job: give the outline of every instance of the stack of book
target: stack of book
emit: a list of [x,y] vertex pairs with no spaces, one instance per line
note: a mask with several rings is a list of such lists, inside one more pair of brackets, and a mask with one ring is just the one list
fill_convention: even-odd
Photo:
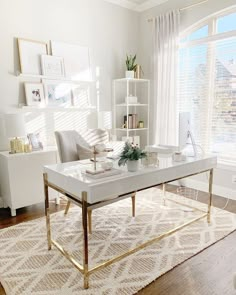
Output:
[[137,114],[130,114],[129,113],[128,118],[127,120],[127,115],[124,116],[124,127],[130,129],[134,129],[138,127],[138,118]]

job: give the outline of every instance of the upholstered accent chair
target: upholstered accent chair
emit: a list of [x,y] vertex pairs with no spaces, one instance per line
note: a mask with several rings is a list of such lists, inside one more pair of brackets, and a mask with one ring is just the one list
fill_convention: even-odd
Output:
[[[100,129],[93,129],[85,131],[80,132],[73,130],[55,131],[55,136],[58,149],[59,156],[62,163],[76,161],[91,158],[91,147],[97,144],[103,144],[111,146],[109,143],[109,135],[107,131]],[[115,153],[119,153],[123,146],[123,142],[112,142],[112,146],[115,150],[116,148]],[[88,223],[89,233],[92,233],[92,212],[91,208],[88,212]],[[129,194],[126,198],[131,197],[132,203],[132,216],[135,217],[135,194]],[[65,215],[68,213],[71,202],[72,201],[68,200],[65,211]]]

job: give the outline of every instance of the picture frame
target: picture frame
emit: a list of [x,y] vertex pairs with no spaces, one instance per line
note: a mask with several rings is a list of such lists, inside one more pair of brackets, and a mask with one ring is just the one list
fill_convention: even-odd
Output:
[[42,74],[46,76],[51,77],[60,78],[65,77],[64,61],[63,57],[48,55],[41,55],[41,60]]
[[20,69],[22,74],[37,75],[42,75],[41,62],[41,55],[47,55],[48,53],[48,48],[47,43],[44,42],[27,39],[22,38],[18,38],[18,45],[20,64]]
[[44,88],[42,83],[31,83],[28,82],[24,83],[26,99],[26,102],[27,106],[44,106],[45,104]]
[[45,80],[47,79],[43,80],[46,106],[51,107],[68,107],[72,105],[72,100],[71,83],[58,80]]
[[51,41],[51,45],[52,53],[53,56],[61,56],[64,58],[65,72],[65,76],[69,78],[70,79],[80,81],[91,81],[91,75],[90,56],[90,52],[89,48],[84,46],[80,46],[79,44],[75,44],[56,41]]
[[87,107],[91,106],[90,95],[90,90],[88,86],[84,85],[77,84],[73,84],[72,87],[72,105],[78,107]]
[[43,149],[43,145],[41,141],[39,139],[39,133],[30,133],[26,135],[28,136],[27,137],[29,141],[29,143],[32,147],[32,151],[44,150]]

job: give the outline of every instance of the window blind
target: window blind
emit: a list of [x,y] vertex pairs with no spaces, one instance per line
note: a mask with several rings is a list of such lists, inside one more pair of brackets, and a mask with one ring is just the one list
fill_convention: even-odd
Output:
[[188,47],[184,47],[179,50],[179,69],[178,112],[189,111],[191,115],[192,130],[197,144],[201,146],[205,152],[216,153],[220,161],[228,162],[236,164],[236,36],[234,37],[213,41],[200,42],[201,44]]

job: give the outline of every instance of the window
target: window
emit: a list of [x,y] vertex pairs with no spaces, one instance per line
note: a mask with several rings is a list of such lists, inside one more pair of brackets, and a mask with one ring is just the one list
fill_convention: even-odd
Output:
[[209,36],[208,35],[208,25],[205,25],[189,34],[190,35],[185,36],[181,41],[181,42],[185,42],[193,40],[195,40],[205,37]]
[[[217,154],[220,161],[232,163],[236,163],[236,32],[235,21],[232,21],[232,17],[236,18],[236,12],[223,16],[209,19],[208,24],[211,29],[207,36],[202,36],[196,39],[192,43],[193,38],[189,38],[193,33],[185,37],[188,42],[182,45],[179,51],[179,76],[178,107],[178,111],[190,111],[192,120],[192,128],[196,142],[207,152],[213,153]],[[198,32],[203,32],[195,29],[195,37]]]
[[236,12],[235,12],[222,17],[219,17],[217,20],[217,24],[216,31],[217,33],[221,33],[229,31],[236,30]]

